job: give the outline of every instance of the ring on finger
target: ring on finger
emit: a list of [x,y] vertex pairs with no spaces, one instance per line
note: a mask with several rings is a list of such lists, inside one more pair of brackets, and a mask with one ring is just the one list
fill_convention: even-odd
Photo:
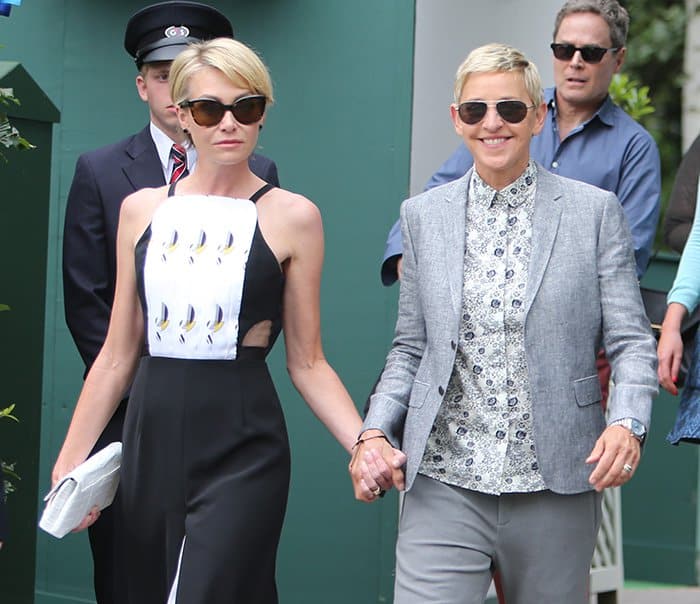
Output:
[[371,489],[370,490],[373,496],[378,497],[382,492],[382,491],[381,487],[377,485],[375,488]]
[[625,463],[623,467],[623,471],[628,474],[632,472],[633,468],[631,464]]

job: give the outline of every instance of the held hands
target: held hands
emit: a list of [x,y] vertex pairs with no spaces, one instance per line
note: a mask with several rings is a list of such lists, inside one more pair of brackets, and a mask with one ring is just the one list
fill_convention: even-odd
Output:
[[379,430],[368,430],[362,434],[354,447],[349,469],[353,484],[356,499],[370,503],[377,500],[386,491],[393,487],[403,491],[405,485],[403,467],[406,461],[406,455],[399,450],[394,448]]
[[619,486],[627,482],[632,476],[638,465],[640,457],[640,443],[627,428],[617,425],[607,427],[597,441],[590,455],[586,460],[586,464],[596,464],[595,468],[589,477],[589,481],[596,491],[600,492],[609,487]]

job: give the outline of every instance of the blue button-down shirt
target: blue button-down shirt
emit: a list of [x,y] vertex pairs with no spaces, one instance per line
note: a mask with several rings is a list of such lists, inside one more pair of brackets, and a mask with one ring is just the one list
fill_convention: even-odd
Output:
[[[542,132],[533,138],[530,147],[531,157],[555,174],[585,182],[615,193],[622,205],[633,238],[638,277],[642,276],[647,266],[652,250],[660,209],[661,172],[658,148],[651,135],[608,97],[593,117],[575,128],[561,142],[556,119],[555,89],[547,88],[544,93],[548,111]],[[462,177],[473,164],[473,158],[463,143],[429,180],[426,190]],[[403,254],[400,227],[398,221],[389,233],[382,265],[381,276],[384,284],[389,285],[396,280],[396,257]]]

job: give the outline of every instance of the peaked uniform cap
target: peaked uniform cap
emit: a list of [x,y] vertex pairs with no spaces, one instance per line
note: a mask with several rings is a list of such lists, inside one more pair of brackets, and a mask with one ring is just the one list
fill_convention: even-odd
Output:
[[167,1],[145,7],[132,15],[127,24],[124,41],[124,48],[134,59],[139,68],[145,63],[160,61],[171,61],[190,43],[220,37],[233,38],[232,25],[226,16],[216,9],[202,3],[185,1]]

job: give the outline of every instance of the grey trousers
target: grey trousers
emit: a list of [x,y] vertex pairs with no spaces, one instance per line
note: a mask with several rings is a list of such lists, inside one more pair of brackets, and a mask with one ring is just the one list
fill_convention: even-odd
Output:
[[520,494],[488,495],[451,486],[419,474],[410,490],[403,496],[396,553],[397,561],[394,604],[483,604],[494,570],[498,568],[507,604],[588,604],[589,571],[601,517],[601,495],[593,491],[572,495],[558,495],[548,491]]

